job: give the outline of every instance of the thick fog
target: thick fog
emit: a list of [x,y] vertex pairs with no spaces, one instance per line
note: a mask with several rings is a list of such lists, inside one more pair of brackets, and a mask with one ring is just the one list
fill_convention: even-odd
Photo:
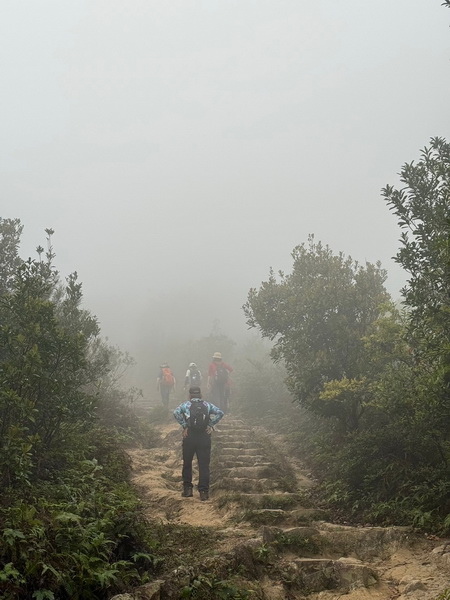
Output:
[[21,254],[26,258],[45,240],[44,228],[54,228],[55,263],[63,276],[76,270],[84,286],[85,306],[98,316],[103,334],[141,361],[139,385],[147,372],[153,382],[159,361],[171,359],[160,355],[167,340],[207,336],[217,319],[223,332],[236,339],[246,331],[241,307],[249,289],[267,277],[269,267],[290,270],[292,248],[314,232],[316,239],[361,261],[380,261],[389,272],[388,289],[396,296],[406,277],[391,259],[398,249],[399,229],[379,193],[386,183],[396,184],[401,165],[419,157],[419,150],[435,135],[449,137],[450,57],[449,32],[450,12],[437,0],[340,0],[130,0],[2,0],[1,37],[2,126],[0,134],[2,218],[20,218],[24,226]]

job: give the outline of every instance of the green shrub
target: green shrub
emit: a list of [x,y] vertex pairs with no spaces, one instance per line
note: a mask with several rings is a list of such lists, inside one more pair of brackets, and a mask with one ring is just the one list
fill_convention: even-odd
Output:
[[129,444],[155,445],[157,438],[156,430],[134,413],[132,406],[137,390],[122,390],[118,383],[126,367],[133,362],[128,355],[110,347],[100,339],[97,319],[81,307],[82,291],[75,272],[62,283],[53,265],[52,230],[47,230],[48,251],[38,248],[38,260],[21,261],[17,253],[21,229],[20,222],[0,219],[0,335],[0,488],[0,597],[4,600],[57,600],[101,599],[130,585],[142,583],[158,566],[159,559],[154,552],[157,545],[141,512],[138,499],[128,483],[130,464],[124,449]]
[[33,488],[25,499],[16,499],[10,490],[10,504],[0,509],[0,535],[3,541],[0,547],[0,562],[6,566],[0,574],[0,591],[4,600],[31,598],[33,594],[66,599],[107,598],[107,590],[122,590],[128,585],[141,583],[145,578],[144,573],[157,568],[158,560],[154,553],[155,543],[151,538],[148,526],[141,515],[138,498],[127,484],[113,483],[105,477],[102,468],[96,460],[85,461],[60,475],[57,483],[46,482]]

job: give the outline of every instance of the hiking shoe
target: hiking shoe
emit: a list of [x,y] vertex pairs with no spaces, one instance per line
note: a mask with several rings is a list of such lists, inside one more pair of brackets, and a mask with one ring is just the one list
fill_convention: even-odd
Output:
[[186,483],[183,487],[182,497],[192,497],[193,495],[193,486],[191,485],[186,485]]
[[209,493],[206,491],[202,490],[201,492],[200,490],[200,500],[203,501],[209,500]]

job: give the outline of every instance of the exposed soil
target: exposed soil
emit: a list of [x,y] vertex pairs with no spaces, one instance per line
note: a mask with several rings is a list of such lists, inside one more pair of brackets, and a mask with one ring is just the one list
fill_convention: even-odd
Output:
[[[177,569],[162,575],[160,598],[177,598],[176,585],[185,585],[199,574],[216,570],[219,577],[224,578],[236,571],[242,589],[253,589],[252,598],[266,600],[300,599],[321,600],[389,600],[432,600],[450,586],[450,540],[432,539],[418,535],[406,528],[352,527],[329,523],[326,516],[305,501],[304,491],[315,484],[298,462],[288,457],[281,438],[260,429],[256,431],[237,419],[226,417],[213,435],[212,485],[210,501],[200,502],[197,491],[192,498],[181,498],[181,431],[176,423],[162,427],[162,441],[160,447],[149,450],[136,449],[130,451],[134,475],[133,480],[139,491],[149,518],[165,524],[205,528],[216,534],[210,562],[203,560],[181,580]],[[175,577],[177,583],[167,583]]]

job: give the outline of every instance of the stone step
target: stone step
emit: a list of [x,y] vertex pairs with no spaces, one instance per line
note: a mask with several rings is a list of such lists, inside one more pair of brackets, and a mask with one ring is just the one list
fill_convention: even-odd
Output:
[[[271,463],[268,464],[260,466],[252,466],[234,467],[230,469],[225,469],[224,471],[227,477],[235,478],[239,478],[258,479],[270,477],[271,475],[270,471],[275,469]],[[275,470],[273,474],[276,474]]]
[[303,527],[308,526],[317,521],[317,512],[313,509],[300,509],[292,511],[279,508],[248,508],[243,510],[243,518],[254,525],[275,525]]
[[215,429],[215,430],[218,434],[219,435],[237,435],[242,436],[246,434],[252,434],[252,430],[250,428],[246,427],[238,426],[240,427],[222,427],[218,424]]
[[[266,508],[271,509],[277,509],[290,510],[292,514],[296,509],[293,507],[297,507],[302,501],[301,497],[298,493],[294,492],[275,491],[268,493],[250,493],[242,494],[240,500],[241,505],[245,508],[254,509],[262,509]],[[305,509],[301,508],[300,511],[311,511],[315,509]]]
[[220,456],[240,457],[241,456],[261,456],[261,447],[249,448],[230,447],[227,445],[220,448],[215,447],[215,448]]
[[332,560],[324,558],[302,558],[296,559],[290,562],[284,567],[290,582],[292,582],[301,590],[309,594],[322,591],[328,589],[337,589],[337,582]]
[[369,588],[377,584],[379,578],[375,570],[369,566],[356,559],[346,557],[342,557],[335,561],[333,564],[338,580],[338,585],[339,589],[348,592],[353,589],[360,587]]
[[265,466],[269,466],[272,464],[263,461],[265,457],[261,457],[243,456],[239,458],[229,457],[225,457],[221,456],[220,461],[220,465],[225,468],[230,469],[236,467],[254,467],[258,466],[260,467]]
[[314,540],[316,545],[320,545],[321,534],[318,528],[314,527],[297,527],[283,528],[271,526],[262,526],[260,533],[264,544],[265,543],[273,543],[277,542],[280,548],[293,548],[297,547],[301,549],[305,549],[308,543]]
[[234,418],[228,415],[223,419],[222,419],[218,425],[219,430],[220,429],[226,429],[240,427],[244,427],[248,428],[248,426],[244,420]]
[[232,478],[227,476],[220,479],[220,480],[213,484],[213,488],[236,492],[254,492],[259,493],[268,491],[278,489],[278,483],[271,479]]
[[242,461],[249,464],[253,461],[254,462],[264,463],[267,462],[267,457],[263,455],[259,454],[238,454],[230,453],[222,451],[220,454],[220,461]]
[[246,449],[257,449],[260,453],[261,444],[257,442],[251,441],[224,441],[223,443],[218,439],[216,442],[216,446],[220,446],[228,449],[232,449],[232,448],[245,450]]
[[254,431],[246,425],[231,425],[225,426],[220,423],[215,427],[215,431],[219,433],[230,434],[236,432],[240,435],[250,434]]
[[314,521],[321,521],[327,518],[327,514],[325,510],[314,508],[308,508],[300,507],[292,510],[290,512],[287,522],[296,525],[306,524],[310,523]]
[[285,522],[288,513],[281,509],[252,509],[244,512],[244,519],[249,522],[253,525],[272,525]]
[[378,577],[374,570],[368,566],[354,559],[342,558],[338,560],[334,560],[323,558],[298,558],[286,565],[286,571],[290,581],[294,582],[301,589],[310,592],[320,592],[326,590],[335,589],[345,593],[358,588],[369,588],[377,583]]
[[396,551],[411,536],[411,528],[403,526],[394,526],[390,527],[370,526],[357,528],[329,523],[321,523],[320,527],[322,535],[329,545],[333,547],[336,553],[342,556],[348,555],[360,560],[371,560]]
[[237,435],[243,437],[253,435],[253,430],[245,426],[236,426],[226,427],[219,425],[215,427],[215,432],[219,435]]
[[215,432],[217,433],[217,437],[216,439],[222,442],[227,441],[237,441],[244,440],[248,441],[251,437],[250,433],[248,434],[241,434],[241,432],[236,433],[232,432],[226,433],[223,432],[219,433]]

